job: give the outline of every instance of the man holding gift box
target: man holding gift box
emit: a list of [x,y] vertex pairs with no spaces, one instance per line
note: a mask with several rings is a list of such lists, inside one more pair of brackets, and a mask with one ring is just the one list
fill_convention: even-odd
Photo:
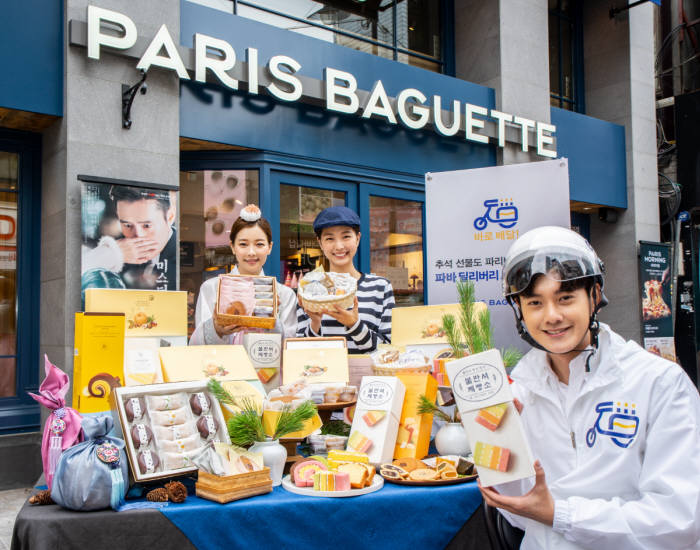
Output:
[[511,523],[526,531],[521,548],[676,549],[700,548],[700,482],[700,397],[685,373],[677,365],[643,350],[635,342],[627,341],[596,320],[598,310],[605,305],[603,265],[586,240],[570,230],[557,227],[542,227],[522,235],[509,250],[504,268],[505,295],[514,310],[520,335],[534,347],[512,371],[513,393],[519,399],[523,424],[534,455],[539,459],[535,464],[536,477],[492,488],[480,487],[487,504],[501,508]]

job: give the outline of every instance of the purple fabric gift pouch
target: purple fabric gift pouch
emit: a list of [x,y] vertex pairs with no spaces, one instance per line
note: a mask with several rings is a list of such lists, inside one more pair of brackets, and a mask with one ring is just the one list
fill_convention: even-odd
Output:
[[84,437],[81,425],[82,417],[77,411],[65,405],[65,396],[68,391],[70,382],[68,375],[51,363],[45,354],[45,367],[46,377],[40,386],[38,394],[29,393],[37,402],[46,407],[51,411],[45,423],[41,448],[43,470],[48,488],[51,489],[55,470],[62,452],[75,444],[83,441]]

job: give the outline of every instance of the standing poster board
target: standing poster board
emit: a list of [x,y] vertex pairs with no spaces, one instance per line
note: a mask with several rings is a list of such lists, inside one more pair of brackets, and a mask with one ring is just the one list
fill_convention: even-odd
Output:
[[640,292],[642,300],[642,336],[645,349],[672,361],[676,361],[671,293],[671,245],[663,243],[640,241],[639,252],[639,276]]
[[176,290],[178,286],[178,262],[179,252],[176,222],[177,218],[177,187],[81,175],[77,177],[82,181],[81,234],[82,238],[81,267],[81,284],[83,295],[87,288],[107,288],[153,290]]
[[491,312],[496,342],[499,347],[512,346],[527,348],[517,335],[512,310],[504,299],[501,276],[506,253],[516,239],[530,229],[546,225],[570,227],[568,160],[563,158],[557,160],[466,170],[426,174],[426,213],[428,304],[458,303],[456,282],[460,280],[473,280],[476,290],[476,298],[485,302]]

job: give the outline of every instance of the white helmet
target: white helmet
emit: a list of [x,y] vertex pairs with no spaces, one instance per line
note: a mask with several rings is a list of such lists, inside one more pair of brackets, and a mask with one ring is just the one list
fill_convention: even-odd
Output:
[[[563,282],[593,276],[602,288],[604,283],[604,265],[586,239],[573,231],[559,226],[544,226],[528,231],[515,241],[507,253],[503,270],[504,295],[508,298],[518,294],[527,288],[534,276],[538,274],[549,275],[554,269],[556,279]],[[608,301],[603,297],[601,307]]]

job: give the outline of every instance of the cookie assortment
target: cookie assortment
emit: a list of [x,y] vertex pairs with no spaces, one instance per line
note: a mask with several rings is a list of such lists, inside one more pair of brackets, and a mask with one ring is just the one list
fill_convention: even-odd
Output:
[[228,442],[228,436],[218,402],[207,391],[204,382],[163,384],[148,386],[119,388],[121,395],[116,396],[118,407],[123,413],[120,418],[136,481],[181,473],[172,471],[196,469],[193,459],[209,442]]
[[459,457],[447,456],[442,456],[434,458],[434,466],[416,458],[405,458],[397,459],[390,463],[385,463],[380,466],[379,473],[386,479],[392,481],[399,481],[422,482],[426,483],[439,481],[454,480],[472,474],[474,464]]

